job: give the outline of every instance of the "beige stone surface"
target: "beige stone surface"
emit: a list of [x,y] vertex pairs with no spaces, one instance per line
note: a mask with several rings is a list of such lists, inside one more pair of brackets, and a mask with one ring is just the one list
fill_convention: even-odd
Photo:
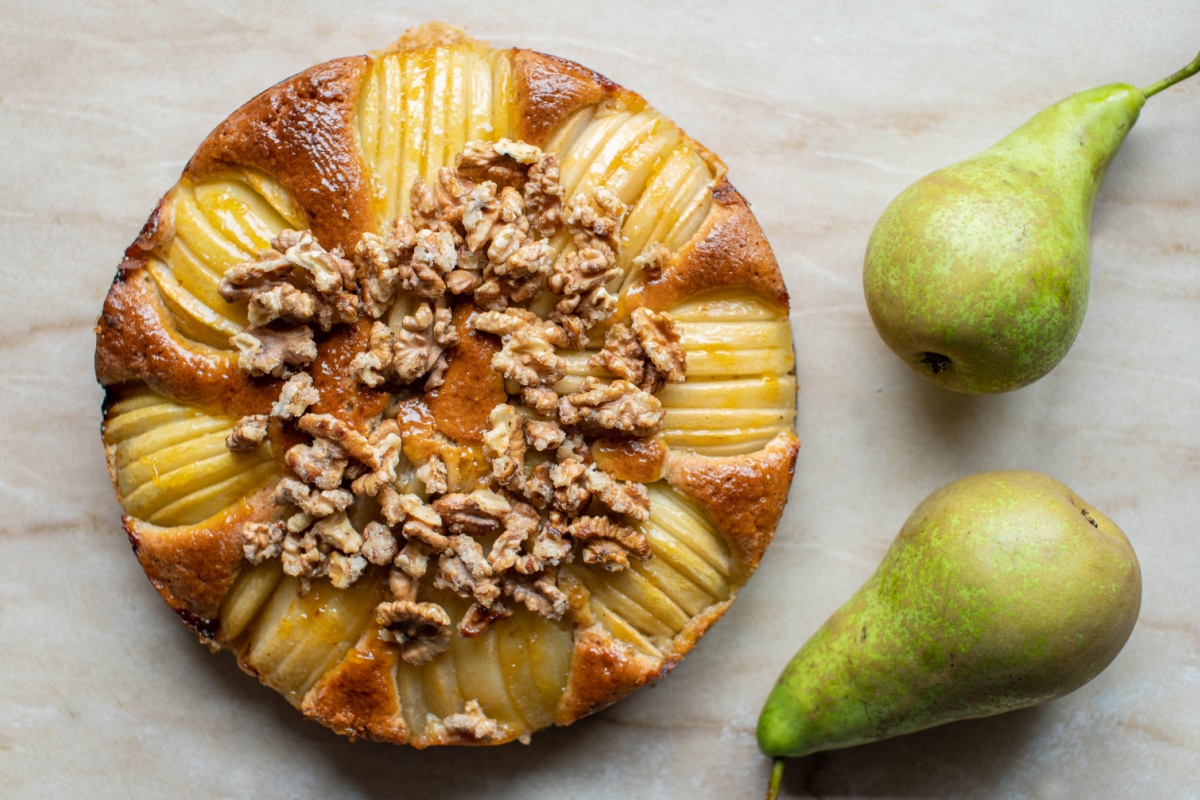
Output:
[[[985,148],[1043,106],[1083,88],[1119,80],[1146,85],[1191,59],[1200,45],[1200,9],[1193,0],[939,3],[498,3],[207,2],[6,2],[0,6],[4,82],[0,90],[0,374],[3,378],[0,550],[0,791],[6,797],[271,797],[720,798],[761,796],[769,768],[752,737],[759,706],[791,652],[869,575],[910,509],[934,487],[963,474],[991,468],[1033,468],[1063,480],[1121,524],[1141,557],[1145,586],[1142,616],[1127,647],[1107,671],[1074,695],[1041,707],[791,763],[783,794],[796,797],[1182,797],[1200,787],[1200,280],[1200,78],[1150,101],[1101,191],[1094,219],[1092,301],[1081,335],[1065,361],[1043,381],[1009,396],[956,397],[921,383],[878,340],[862,302],[860,260],[874,220],[893,196],[922,174]],[[525,45],[577,60],[636,90],[722,156],[768,232],[791,291],[800,389],[798,425],[803,444],[789,508],[763,565],[728,615],[671,676],[588,721],[537,735],[530,746],[422,752],[344,740],[301,718],[283,700],[197,644],[150,588],[122,535],[99,444],[100,392],[92,376],[92,326],[122,251],[206,132],[255,92],[316,62],[375,48],[430,16],[460,24],[498,46]]]

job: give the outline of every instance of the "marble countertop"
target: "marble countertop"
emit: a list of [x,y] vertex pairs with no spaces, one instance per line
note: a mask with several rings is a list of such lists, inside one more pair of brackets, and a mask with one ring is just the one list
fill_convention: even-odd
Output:
[[[7,76],[0,94],[1,375],[5,386],[0,501],[9,510],[0,526],[0,783],[6,797],[269,797],[720,798],[761,796],[770,766],[753,742],[757,713],[779,670],[806,637],[868,577],[910,509],[935,487],[964,474],[992,468],[1033,468],[1061,479],[1116,520],[1134,543],[1145,575],[1141,618],[1125,650],[1094,682],[1053,704],[791,762],[784,797],[1168,797],[1200,787],[1200,448],[1200,78],[1153,98],[1111,169],[1094,211],[1092,300],[1082,332],[1065,361],[1039,384],[1002,397],[958,397],[921,383],[880,343],[861,299],[861,258],[872,224],[889,200],[913,179],[986,147],[1044,106],[1086,87],[1117,81],[1146,85],[1188,62],[1200,47],[1200,10],[1192,0],[1131,4],[1123,2],[845,3],[476,3],[205,2],[11,2],[0,5],[0,44]],[[574,727],[539,733],[528,746],[422,752],[337,738],[240,673],[230,658],[208,654],[157,597],[128,550],[98,442],[101,393],[92,376],[93,325],[121,252],[204,135],[243,100],[313,63],[376,48],[432,14],[500,47],[519,44],[575,59],[638,91],[723,158],[772,242],[790,290],[800,384],[798,426],[803,445],[787,511],[761,568],[732,609],[671,676]]]

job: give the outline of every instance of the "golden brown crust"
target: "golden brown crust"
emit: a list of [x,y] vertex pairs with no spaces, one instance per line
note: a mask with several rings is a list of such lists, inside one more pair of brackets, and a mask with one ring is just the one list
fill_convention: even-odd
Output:
[[516,130],[520,139],[539,146],[544,144],[549,134],[573,113],[586,106],[605,103],[620,95],[631,106],[645,104],[639,96],[619,86],[603,76],[574,62],[529,50],[513,50],[513,68],[517,83]]
[[476,331],[467,323],[476,310],[471,304],[460,304],[454,312],[454,323],[458,333],[458,342],[450,352],[444,384],[426,395],[426,402],[439,431],[457,442],[481,443],[485,432],[490,428],[488,417],[494,407],[507,401],[503,380],[491,367],[491,360],[499,349],[496,337]]
[[639,653],[615,638],[597,623],[576,631],[570,678],[556,713],[556,724],[565,725],[616,702],[659,675],[662,665],[658,660]]
[[629,313],[637,306],[644,305],[656,310],[666,310],[690,298],[704,293],[734,290],[749,290],[759,294],[783,310],[787,310],[789,298],[776,259],[758,223],[745,200],[723,177],[712,188],[713,204],[709,215],[691,242],[679,251],[675,259],[660,276],[631,289],[624,299],[623,313]]
[[[292,195],[321,244],[351,252],[362,231],[375,231],[376,222],[353,130],[357,95],[371,58],[363,56],[320,64],[266,91],[235,112],[203,142],[184,174],[198,180],[232,165],[251,167],[270,175]],[[144,265],[151,252],[164,253],[173,235],[169,199],[164,199],[130,249],[109,293],[97,329],[96,373],[104,386],[139,380],[177,401],[235,416],[265,413],[279,392],[280,379],[250,377],[238,368],[236,354],[198,344],[181,335]],[[600,467],[620,479],[648,483],[663,478],[700,503],[747,569],[734,579],[733,592],[760,559],[783,510],[798,446],[793,435],[785,432],[759,453],[723,459],[669,452],[662,441],[614,437],[594,443],[593,454]],[[450,356],[443,387],[400,403],[399,419],[409,460],[421,465],[436,453],[464,490],[491,469],[479,445],[494,406],[507,400],[502,379],[490,368],[497,341],[468,327],[472,307],[462,305],[454,312],[459,341]],[[269,486],[213,520],[193,526],[165,529],[126,517],[126,528],[140,563],[161,595],[201,636],[214,637],[220,604],[244,565],[240,523],[270,518]],[[721,177],[713,184],[711,210],[696,235],[657,277],[635,287],[622,302],[622,316],[641,304],[662,311],[701,293],[750,290],[786,310],[788,299],[776,261],[744,199]],[[565,724],[609,705],[671,670],[732,602],[732,596],[695,616],[655,659],[621,642],[582,611],[575,617],[574,652],[567,686],[556,713],[556,723]],[[403,743],[410,741],[394,679],[398,653],[371,629],[333,670],[321,677],[300,703],[302,711],[343,735]],[[643,108],[642,98],[576,63],[530,51],[512,50],[511,54],[517,102],[512,110],[515,137],[540,146],[572,115],[593,104]],[[367,346],[370,320],[365,319],[320,338],[317,358],[309,368],[322,399],[310,411],[331,414],[359,429],[388,405],[391,396],[348,379],[350,360]],[[384,52],[472,41],[458,28],[435,24],[408,33]],[[492,743],[519,735],[513,729],[475,739],[469,731],[432,729],[417,744]],[[288,443],[279,423],[272,423],[273,450],[282,455]],[[720,160],[700,147],[701,155],[722,175]]]
[[304,714],[315,719],[335,731],[352,739],[363,738],[400,744],[408,743],[409,732],[401,713],[400,701],[393,676],[397,663],[397,649],[379,640],[377,627],[372,627],[339,665],[326,674],[306,695],[300,707]]
[[673,486],[696,500],[707,513],[743,564],[752,568],[756,566],[770,541],[785,506],[800,442],[792,431],[782,431],[762,450],[749,454],[727,457],[712,457],[681,452],[671,454],[666,479]]
[[355,107],[361,83],[370,61],[366,55],[332,61],[311,68],[263,92],[233,113],[201,144],[184,175],[198,179],[230,165],[256,167],[275,179],[288,191],[306,215],[308,227],[327,250],[339,245],[350,253],[362,232],[376,229],[369,188],[353,133]]
[[241,528],[245,522],[269,520],[274,513],[270,486],[259,491],[213,518],[194,525],[165,528],[125,515],[123,525],[139,561],[154,587],[172,609],[202,636],[209,637],[217,630],[219,608],[230,587],[247,563],[243,554]]

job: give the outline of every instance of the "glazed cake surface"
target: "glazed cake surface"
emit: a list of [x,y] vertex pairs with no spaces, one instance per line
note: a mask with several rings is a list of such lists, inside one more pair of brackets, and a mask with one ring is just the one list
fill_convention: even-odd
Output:
[[103,438],[126,532],[153,586],[189,626],[311,717],[345,735],[418,745],[503,743],[599,710],[670,670],[723,613],[759,562],[784,508],[798,446],[794,430],[796,388],[787,295],[770,246],[719,159],[633,93],[577,64],[526,50],[495,50],[446,25],[414,29],[383,52],[320,64],[262,93],[235,112],[205,140],[124,256],[97,325],[96,373],[107,392]]

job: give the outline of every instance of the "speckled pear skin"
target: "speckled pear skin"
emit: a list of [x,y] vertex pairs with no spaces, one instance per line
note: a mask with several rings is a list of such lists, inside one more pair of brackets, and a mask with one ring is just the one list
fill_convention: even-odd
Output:
[[1124,533],[1109,519],[1056,480],[1035,472],[985,472],[955,481],[931,494],[909,517],[874,576],[800,649],[781,675],[760,716],[757,740],[766,755],[792,757],[879,740],[958,720],[991,715],[1061,697],[1087,683],[1112,661],[1131,634],[1140,608],[1141,580],[1137,559]]
[[1095,196],[1107,168],[1146,101],[1142,91],[1124,83],[1084,91],[1044,110],[986,152],[922,178],[902,192],[886,209],[870,237],[864,265],[864,289],[870,314],[884,342],[919,374],[946,388],[968,393],[996,393],[1020,388],[1044,376],[1064,357],[1081,327],[1088,299],[1090,222]]

